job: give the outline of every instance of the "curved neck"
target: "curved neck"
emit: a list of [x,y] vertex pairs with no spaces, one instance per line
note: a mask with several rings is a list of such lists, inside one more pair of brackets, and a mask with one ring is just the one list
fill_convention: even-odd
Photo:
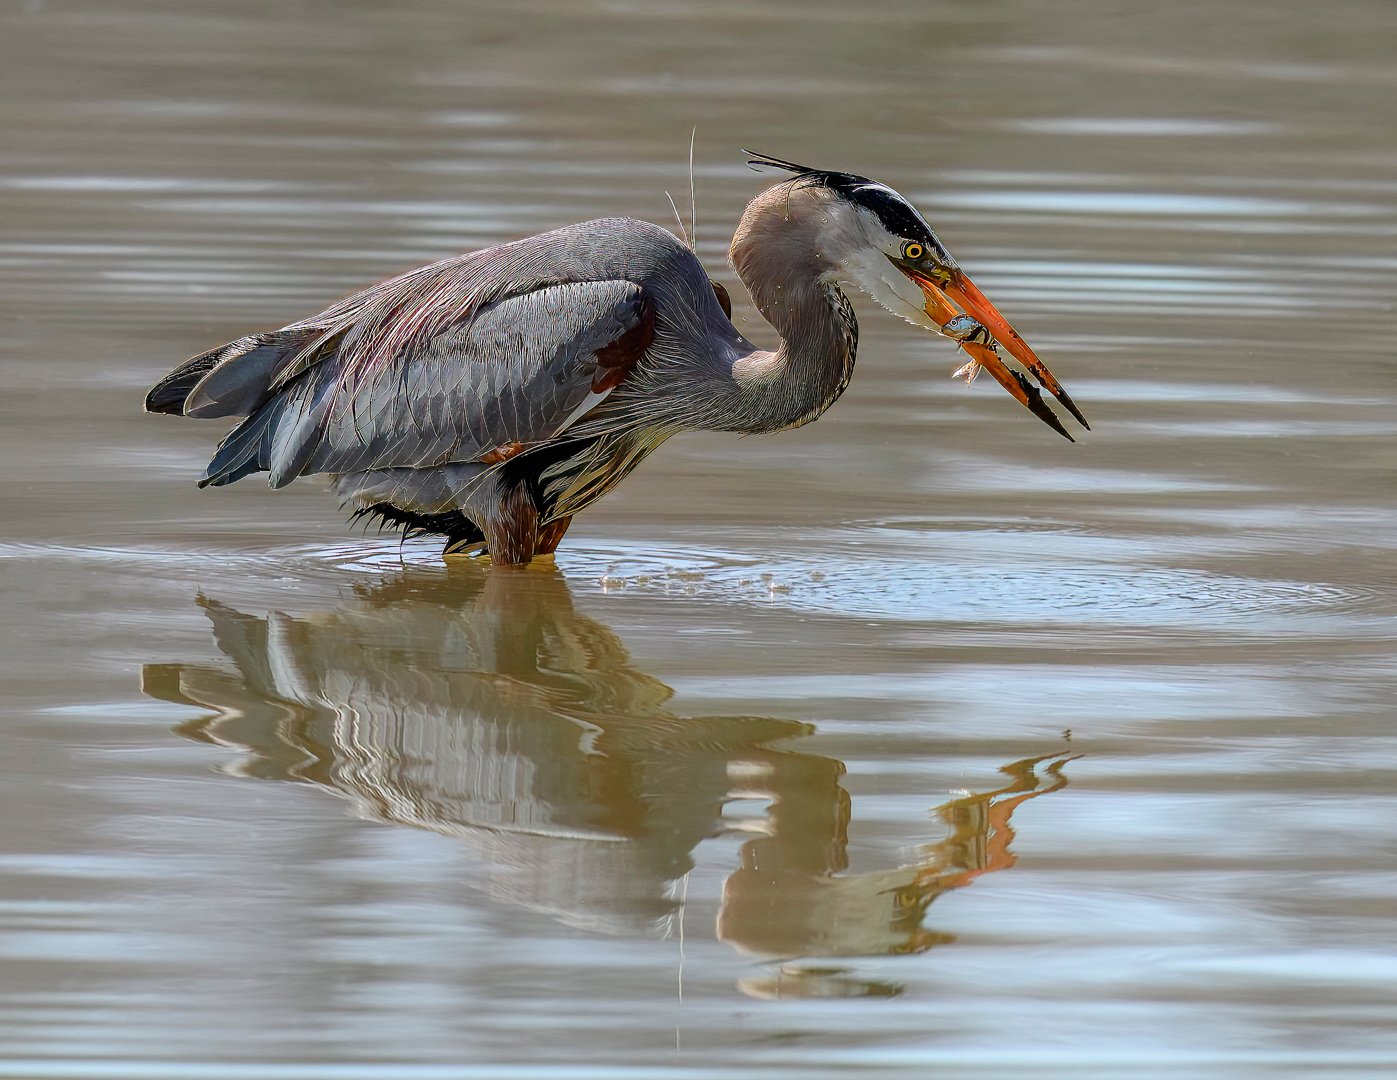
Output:
[[757,351],[735,362],[732,374],[743,395],[748,430],[775,431],[804,424],[816,418],[843,393],[853,372],[858,330],[852,306],[832,280],[813,231],[797,221],[820,220],[817,207],[791,205],[819,198],[824,193],[781,185],[759,194],[746,209],[731,244],[730,259],[763,317],[777,330],[782,342],[776,353]]

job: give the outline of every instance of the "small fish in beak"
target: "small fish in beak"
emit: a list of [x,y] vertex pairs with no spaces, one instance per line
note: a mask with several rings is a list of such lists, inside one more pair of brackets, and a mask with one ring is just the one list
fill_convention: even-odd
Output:
[[942,333],[958,341],[971,360],[954,374],[970,382],[982,367],[1012,396],[1052,429],[1071,441],[1075,441],[1027,377],[1004,361],[997,348],[1002,345],[1085,428],[1090,430],[1090,425],[1067,393],[1027,343],[959,267],[927,268],[897,262],[898,268],[919,286],[926,300],[925,312],[941,329]]

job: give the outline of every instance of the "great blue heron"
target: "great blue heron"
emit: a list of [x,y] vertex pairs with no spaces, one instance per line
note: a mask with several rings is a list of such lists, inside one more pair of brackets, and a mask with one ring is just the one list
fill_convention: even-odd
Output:
[[857,338],[856,315],[838,284],[851,281],[894,314],[955,339],[971,360],[959,373],[970,379],[981,367],[1056,432],[1070,437],[1029,379],[996,352],[1000,343],[1085,427],[1086,420],[1043,363],[957,264],[916,209],[891,187],[862,177],[753,154],[751,163],[795,174],[754,197],[744,212],[731,244],[731,263],[782,342],[775,352],[757,349],[735,329],[724,287],[711,281],[694,252],[666,229],[630,218],[587,222],[429,265],[358,292],[313,317],[270,332],[250,335],[187,361],[149,391],[146,410],[198,417],[242,417],[218,448],[199,485],[217,487],[265,470],[274,489],[306,474],[329,473],[344,505],[411,533],[444,534],[447,554],[486,551],[497,565],[518,565],[555,550],[573,515],[604,495],[665,439],[685,429],[774,433],[813,421],[842,394],[852,374]]

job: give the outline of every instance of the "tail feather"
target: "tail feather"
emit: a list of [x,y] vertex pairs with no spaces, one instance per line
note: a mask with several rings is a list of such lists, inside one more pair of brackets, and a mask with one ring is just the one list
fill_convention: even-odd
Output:
[[226,347],[192,358],[158,382],[147,394],[144,405],[147,412],[182,416],[185,402],[190,392],[218,362],[222,351]]
[[252,416],[271,396],[271,385],[314,336],[314,330],[278,330],[244,337],[192,358],[161,380],[146,396],[145,407],[148,412],[206,418],[233,416]]
[[204,474],[198,482],[200,488],[211,486],[225,486],[253,473],[263,470],[277,424],[284,410],[284,398],[268,404],[236,427],[220,443]]

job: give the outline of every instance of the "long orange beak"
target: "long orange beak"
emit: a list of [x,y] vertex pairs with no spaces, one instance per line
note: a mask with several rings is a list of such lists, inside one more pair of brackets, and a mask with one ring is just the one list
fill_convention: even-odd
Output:
[[979,322],[993,337],[994,341],[984,342],[961,338],[960,347],[972,358],[971,372],[978,366],[983,368],[1018,401],[1045,423],[1070,441],[1074,441],[1033,384],[1022,373],[1006,364],[995,349],[995,342],[1001,345],[1036,378],[1083,427],[1090,430],[1089,423],[1070,397],[1027,343],[964,273],[956,268],[946,282],[940,283],[910,271],[905,271],[920,287],[926,299],[925,312],[942,328],[962,314],[955,305]]

